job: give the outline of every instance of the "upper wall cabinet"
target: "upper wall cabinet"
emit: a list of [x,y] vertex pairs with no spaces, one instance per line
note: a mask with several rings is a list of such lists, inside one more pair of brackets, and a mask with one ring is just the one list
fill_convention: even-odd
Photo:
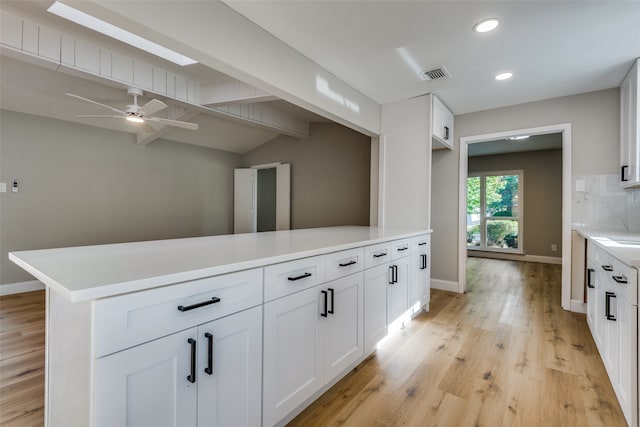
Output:
[[432,140],[433,142],[432,149],[453,149],[454,116],[444,104],[434,95],[432,97]]
[[636,59],[631,69],[623,81],[620,88],[621,110],[621,131],[620,138],[621,170],[620,175],[621,183],[624,188],[640,187],[640,111],[639,104],[640,100],[638,83],[640,71],[639,63],[640,59]]

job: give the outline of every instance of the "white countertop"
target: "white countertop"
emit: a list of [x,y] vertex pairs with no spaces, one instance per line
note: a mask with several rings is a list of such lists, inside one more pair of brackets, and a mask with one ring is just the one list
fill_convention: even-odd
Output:
[[411,237],[431,232],[430,230],[347,226],[322,228],[215,236],[66,248],[13,252],[9,253],[10,259],[46,285],[71,301],[84,301],[107,297],[261,266],[403,238]]
[[592,229],[581,227],[574,227],[574,230],[584,237],[593,241],[622,262],[633,267],[640,268],[640,233],[617,232],[611,231]]

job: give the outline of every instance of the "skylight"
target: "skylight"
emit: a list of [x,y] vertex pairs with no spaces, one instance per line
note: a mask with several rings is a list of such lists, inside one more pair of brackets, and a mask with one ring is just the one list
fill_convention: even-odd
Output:
[[123,42],[157,56],[182,66],[190,65],[198,62],[179,53],[155,43],[83,12],[56,1],[47,10],[51,13],[110,37]]

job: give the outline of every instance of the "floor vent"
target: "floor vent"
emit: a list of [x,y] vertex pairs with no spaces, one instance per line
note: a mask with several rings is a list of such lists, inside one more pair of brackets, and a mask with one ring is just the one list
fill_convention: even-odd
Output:
[[427,71],[423,72],[423,74],[427,81],[437,80],[438,79],[451,78],[451,74],[448,72],[444,66],[443,66]]

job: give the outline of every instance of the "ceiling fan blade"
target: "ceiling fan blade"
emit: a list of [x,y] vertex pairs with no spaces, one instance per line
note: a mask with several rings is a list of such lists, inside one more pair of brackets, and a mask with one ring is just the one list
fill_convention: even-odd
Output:
[[186,122],[168,119],[163,118],[151,117],[144,117],[144,120],[147,121],[155,122],[173,126],[191,130],[197,130],[199,127],[199,125],[195,123]]
[[126,118],[125,116],[107,115],[77,115],[74,117],[81,118]]
[[126,114],[124,111],[120,110],[105,104],[100,103],[96,101],[73,94],[69,93],[65,94],[69,96],[92,104],[97,105],[101,107],[106,108],[118,113],[122,114]]
[[163,102],[159,100],[155,99],[153,99],[147,103],[143,106],[141,108],[141,113],[146,116],[150,116],[157,112],[167,108],[167,105]]

